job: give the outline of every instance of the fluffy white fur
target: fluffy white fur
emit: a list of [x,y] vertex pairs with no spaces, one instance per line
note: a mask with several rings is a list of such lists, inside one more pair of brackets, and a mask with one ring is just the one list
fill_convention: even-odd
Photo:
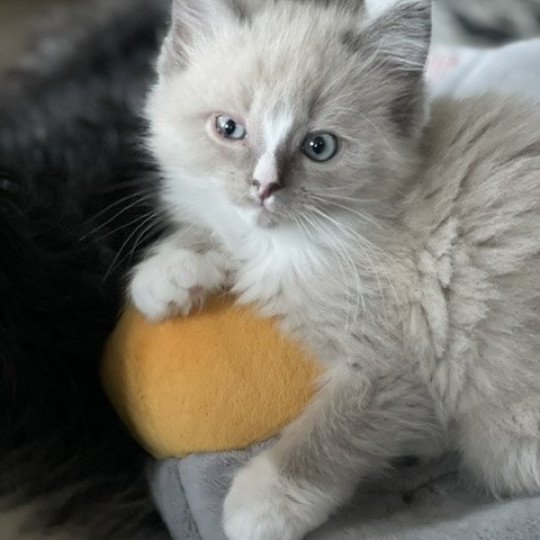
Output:
[[[256,304],[264,315],[280,317],[284,329],[303,342],[328,368],[319,392],[304,414],[285,430],[277,443],[238,474],[226,499],[223,524],[231,540],[298,539],[324,521],[368,475],[381,474],[396,457],[406,454],[432,456],[450,448],[462,453],[464,467],[497,496],[540,491],[540,145],[540,113],[529,106],[491,97],[455,103],[436,103],[427,118],[422,76],[430,39],[430,8],[428,0],[405,3],[372,17],[354,0],[286,0],[241,2],[230,0],[175,0],[172,26],[160,62],[160,79],[149,100],[148,111],[152,129],[151,145],[164,171],[163,202],[178,230],[151,251],[134,273],[129,291],[136,305],[153,320],[189,310],[201,295],[222,287],[232,289],[240,302]],[[311,161],[300,151],[307,133],[332,132],[340,141],[338,154],[325,164]],[[224,140],[214,129],[215,116],[229,114],[244,126],[249,136],[239,141]],[[260,175],[277,179],[282,187],[261,205],[252,183]]]

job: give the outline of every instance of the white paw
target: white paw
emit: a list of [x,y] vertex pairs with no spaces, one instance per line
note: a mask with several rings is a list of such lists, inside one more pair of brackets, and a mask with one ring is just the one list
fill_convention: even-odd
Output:
[[264,453],[253,460],[236,475],[224,504],[223,523],[226,536],[231,540],[299,540],[327,519],[328,515],[327,505],[328,501],[321,499],[320,494],[301,489],[279,475],[278,470],[268,455]]
[[219,264],[219,257],[212,253],[201,255],[185,250],[166,250],[158,253],[140,263],[136,269],[129,287],[129,292],[132,300],[138,310],[151,320],[157,321],[176,314],[186,315],[195,307],[201,304],[206,293],[218,289],[223,285],[225,278],[224,266]]

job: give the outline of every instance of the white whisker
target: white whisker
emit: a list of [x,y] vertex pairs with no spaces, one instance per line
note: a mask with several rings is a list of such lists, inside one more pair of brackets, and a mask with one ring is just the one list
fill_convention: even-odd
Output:
[[153,222],[158,216],[154,213],[152,213],[142,221],[130,234],[124,241],[103,277],[103,282],[105,282],[110,274],[114,269],[115,265],[119,262],[120,256],[131,239],[143,228],[143,233],[138,236],[131,252],[132,254],[137,246],[142,240],[146,234],[160,223]]
[[136,199],[124,207],[115,214],[85,235],[84,235],[83,239],[95,234],[125,213],[139,204],[149,200],[153,197],[151,193],[146,194],[139,192],[127,196],[117,201],[93,216],[93,219],[96,219],[114,208],[114,207],[131,200]]

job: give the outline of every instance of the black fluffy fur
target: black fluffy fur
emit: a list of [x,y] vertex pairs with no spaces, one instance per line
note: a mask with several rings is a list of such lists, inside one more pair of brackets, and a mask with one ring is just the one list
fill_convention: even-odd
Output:
[[46,502],[32,527],[75,526],[78,538],[166,538],[147,492],[144,469],[147,457],[123,430],[102,393],[99,382],[99,362],[105,340],[113,328],[121,306],[125,274],[143,246],[159,231],[158,222],[149,217],[152,206],[151,187],[157,180],[157,171],[141,145],[145,125],[139,115],[144,95],[153,77],[152,67],[166,19],[166,0],[88,0],[80,10],[58,15],[39,35],[20,67],[0,77],[0,495],[8,495],[14,504],[38,498]]

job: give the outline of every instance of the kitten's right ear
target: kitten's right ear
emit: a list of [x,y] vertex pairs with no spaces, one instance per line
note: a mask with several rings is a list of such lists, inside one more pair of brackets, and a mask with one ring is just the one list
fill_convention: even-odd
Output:
[[163,74],[176,69],[182,69],[189,61],[197,45],[211,39],[217,34],[239,22],[243,16],[236,0],[173,0],[171,28],[165,40],[159,64],[159,71]]

